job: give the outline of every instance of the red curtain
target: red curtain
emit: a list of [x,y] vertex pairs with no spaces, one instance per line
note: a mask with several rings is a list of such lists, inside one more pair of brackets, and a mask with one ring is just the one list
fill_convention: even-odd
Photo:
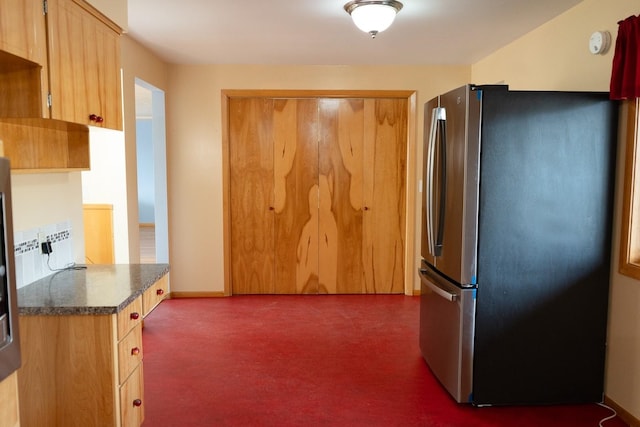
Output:
[[618,31],[613,62],[612,73],[610,88],[610,98],[619,100],[636,98],[640,97],[640,16],[631,16],[622,21],[618,22]]

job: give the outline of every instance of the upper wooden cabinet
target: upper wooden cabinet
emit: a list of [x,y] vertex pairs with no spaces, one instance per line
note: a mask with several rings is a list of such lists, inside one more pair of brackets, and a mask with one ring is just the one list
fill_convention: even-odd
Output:
[[0,0],[0,139],[3,143],[4,155],[10,159],[13,169],[32,172],[89,169],[89,145],[87,125],[122,130],[120,67],[120,28],[83,0]]
[[46,64],[46,36],[43,0],[0,0],[0,50],[11,53],[15,55],[39,64]]
[[[3,99],[0,108],[0,117],[43,117],[43,113],[48,111],[47,98],[43,95],[48,93],[47,50],[46,29],[43,0],[0,0],[0,90]],[[44,113],[47,118],[49,113]]]
[[48,30],[49,82],[51,97],[50,113],[52,118],[95,126],[121,130],[122,126],[120,71],[120,29],[91,6],[83,1],[65,0],[48,0],[48,11],[47,18]]

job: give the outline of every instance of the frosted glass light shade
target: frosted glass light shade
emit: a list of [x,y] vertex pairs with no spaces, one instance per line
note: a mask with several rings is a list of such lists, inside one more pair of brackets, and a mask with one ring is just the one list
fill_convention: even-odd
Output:
[[351,16],[354,23],[359,29],[370,34],[374,37],[376,34],[385,30],[392,24],[398,11],[403,7],[402,3],[394,0],[388,1],[364,0],[355,0],[346,4],[344,8]]

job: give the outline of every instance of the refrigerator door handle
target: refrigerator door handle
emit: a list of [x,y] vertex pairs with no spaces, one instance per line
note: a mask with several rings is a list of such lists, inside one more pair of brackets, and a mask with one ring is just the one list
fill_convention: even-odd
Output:
[[428,142],[427,151],[426,180],[425,184],[426,198],[426,221],[428,250],[429,254],[436,256],[435,249],[433,222],[433,201],[434,179],[435,142],[436,141],[437,123],[437,113],[439,108],[437,107],[432,110],[431,124]]
[[446,123],[446,110],[441,107],[438,112],[437,122],[440,132],[440,179],[439,210],[437,234],[435,245],[435,255],[437,256],[441,255],[442,251],[446,202],[446,194],[447,184],[446,180],[447,176],[446,159],[447,140]]
[[455,302],[458,298],[458,294],[448,292],[447,290],[443,289],[436,284],[426,278],[425,275],[427,271],[423,269],[420,269],[420,276],[421,280],[428,288],[441,297],[451,302]]

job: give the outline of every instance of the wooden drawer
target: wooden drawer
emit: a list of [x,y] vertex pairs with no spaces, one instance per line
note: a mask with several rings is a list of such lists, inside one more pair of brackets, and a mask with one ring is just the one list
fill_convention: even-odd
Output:
[[169,283],[168,278],[168,273],[161,278],[153,285],[144,292],[143,297],[143,306],[144,316],[146,316],[165,298],[168,293],[168,287]]
[[143,365],[141,362],[133,373],[120,388],[120,403],[121,425],[126,427],[133,426],[140,426],[144,419],[143,372]]
[[118,341],[122,340],[127,334],[131,330],[142,321],[142,299],[138,296],[132,303],[127,306],[117,315]]
[[120,384],[124,383],[134,369],[139,365],[143,358],[142,343],[142,325],[139,323],[118,344],[119,377],[119,382]]

